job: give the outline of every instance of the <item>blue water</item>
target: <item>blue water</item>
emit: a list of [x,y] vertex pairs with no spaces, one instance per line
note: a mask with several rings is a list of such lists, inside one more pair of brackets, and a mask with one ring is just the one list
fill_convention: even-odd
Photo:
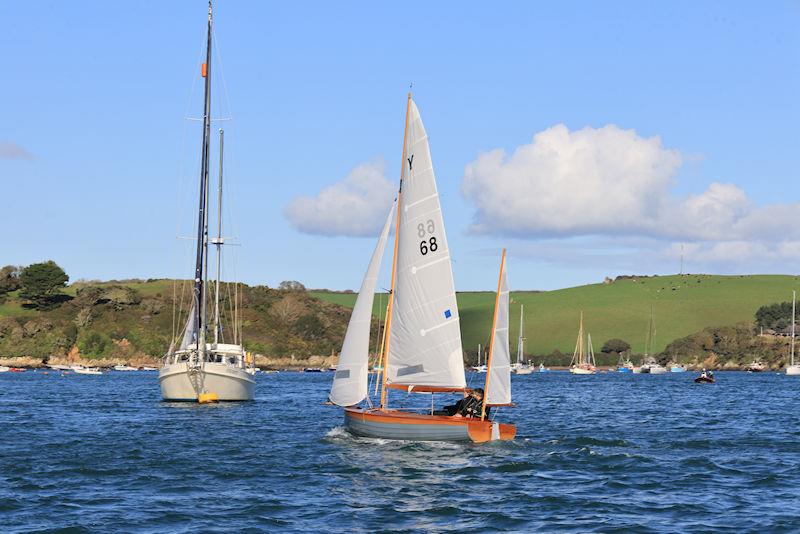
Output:
[[[258,376],[257,401],[244,404],[197,405],[161,403],[155,373],[111,373],[100,377],[26,372],[0,374],[0,532],[382,532],[485,532],[489,531],[606,532],[799,532],[800,522],[800,379],[776,374],[718,373],[716,385],[693,384],[694,373],[655,376],[614,373],[577,377],[562,372],[513,376],[516,409],[502,409],[499,417],[518,423],[517,441],[484,445],[393,442],[355,438],[341,430],[341,410],[323,405],[332,374],[284,373]],[[406,402],[404,393],[392,392],[395,403]],[[414,395],[416,402],[429,402],[429,396]]]

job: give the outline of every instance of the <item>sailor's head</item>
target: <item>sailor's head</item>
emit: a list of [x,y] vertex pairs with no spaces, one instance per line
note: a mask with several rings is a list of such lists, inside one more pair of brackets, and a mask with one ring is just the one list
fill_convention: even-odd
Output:
[[484,390],[481,388],[477,388],[471,391],[471,396],[478,400],[482,400],[484,395]]

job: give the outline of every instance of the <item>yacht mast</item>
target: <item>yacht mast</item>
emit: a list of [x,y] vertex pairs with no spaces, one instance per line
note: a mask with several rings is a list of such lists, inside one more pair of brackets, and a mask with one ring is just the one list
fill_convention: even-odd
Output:
[[792,347],[791,352],[792,356],[789,365],[794,365],[794,325],[795,321],[794,320],[795,304],[797,300],[797,291],[792,291]]
[[521,364],[523,359],[523,346],[524,342],[523,331],[524,306],[524,305],[520,304],[520,325],[518,341],[518,345],[517,364]]
[[215,347],[219,342],[219,336],[221,332],[220,313],[220,288],[221,266],[221,247],[224,242],[222,235],[222,207],[223,185],[223,164],[224,142],[224,130],[220,128],[219,133],[220,152],[219,161],[219,169],[217,213],[218,216],[217,237],[211,241],[216,247],[216,258],[217,262],[216,269],[215,298],[214,321],[214,341]]
[[207,189],[209,170],[209,145],[211,114],[210,77],[212,33],[212,7],[211,0],[209,0],[208,15],[206,61],[202,66],[202,74],[205,79],[202,148],[198,218],[197,241],[194,287],[195,320],[198,349],[201,356],[201,362],[205,360],[206,316],[206,288],[204,282],[204,267],[207,257],[207,236],[208,232],[207,205]]
[[401,165],[400,183],[397,198],[397,211],[395,227],[395,241],[394,245],[391,278],[391,287],[388,304],[387,313],[387,321],[385,327],[385,339],[386,339],[382,366],[382,384],[380,404],[381,409],[386,407],[388,387],[387,387],[392,319],[392,315],[394,300],[394,293],[396,285],[396,272],[398,256],[398,248],[399,242],[402,192],[403,177],[405,172],[410,106],[412,95],[409,90],[407,101],[407,107],[405,119],[404,135]]

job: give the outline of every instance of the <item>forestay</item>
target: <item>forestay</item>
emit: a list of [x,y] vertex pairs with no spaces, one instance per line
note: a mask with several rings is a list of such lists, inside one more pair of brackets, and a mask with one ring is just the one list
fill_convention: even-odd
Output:
[[396,386],[430,386],[455,389],[466,387],[459,322],[449,251],[426,133],[416,105],[410,100],[408,140],[401,184],[400,223],[398,238],[397,267],[390,337],[387,382]]
[[486,396],[487,405],[502,405],[511,403],[511,382],[509,336],[509,294],[504,261],[500,278],[499,291],[497,298],[497,304],[495,326],[491,351],[491,357],[488,372],[488,382]]
[[359,403],[367,396],[368,384],[368,361],[370,329],[375,288],[383,254],[394,212],[393,204],[375,248],[357,297],[347,329],[329,397],[330,401],[341,406],[351,406]]

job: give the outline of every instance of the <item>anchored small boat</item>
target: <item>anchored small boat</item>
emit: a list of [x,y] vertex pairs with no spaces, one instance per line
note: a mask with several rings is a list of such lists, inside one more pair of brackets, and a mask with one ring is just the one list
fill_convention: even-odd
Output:
[[11,368],[7,366],[0,366],[0,373],[10,372]]
[[[256,381],[253,376],[254,358],[249,358],[242,345],[241,322],[239,315],[239,292],[233,289],[230,332],[223,331],[220,300],[221,248],[225,241],[222,235],[223,154],[224,132],[220,130],[219,145],[220,149],[217,203],[217,236],[209,240],[209,198],[211,105],[212,7],[209,0],[206,45],[206,57],[201,69],[204,85],[203,131],[200,163],[199,206],[197,213],[196,253],[191,306],[183,331],[173,339],[160,368],[158,378],[163,399],[173,401],[196,401],[201,402],[253,400]],[[216,247],[216,279],[213,301],[213,321],[209,317],[208,268],[209,242]],[[208,340],[211,323],[213,326],[213,338]]]
[[133,371],[137,371],[138,369],[139,368],[129,366],[127,365],[117,365],[112,368],[116,371],[122,371],[126,372]]
[[533,373],[535,369],[530,363],[525,363],[524,358],[524,305],[520,304],[520,324],[518,337],[517,354],[516,362],[511,367],[512,373],[519,375],[525,375]]
[[[451,261],[426,133],[416,105],[409,92],[407,103],[400,188],[372,255],[351,316],[329,396],[330,403],[343,407],[345,428],[353,434],[367,437],[421,441],[470,441],[512,440],[516,432],[514,425],[497,423],[488,416],[490,407],[508,406],[511,402],[510,375],[510,352],[508,344],[508,313],[509,299],[505,271],[505,250],[502,257],[487,366],[484,397],[480,407],[480,416],[468,417],[434,414],[433,399],[430,412],[422,413],[389,408],[390,390],[427,394],[444,393],[468,395],[464,365],[458,311],[453,282]],[[383,347],[380,401],[378,406],[373,406],[368,396],[368,360],[370,326],[375,285],[393,217],[396,227],[389,299]],[[366,399],[368,406],[358,406]]]
[[95,367],[91,368],[84,367],[80,366],[73,367],[74,373],[84,375],[101,375],[104,373],[100,369]]
[[639,372],[643,374],[664,374],[668,372],[667,368],[659,363],[653,355],[655,353],[656,341],[656,331],[653,307],[651,305],[651,312],[648,325],[648,329],[645,346],[645,352]]
[[677,373],[686,372],[687,370],[686,366],[682,364],[676,362],[672,362],[669,369],[671,373]]
[[588,350],[584,349],[584,342],[583,313],[581,310],[580,319],[579,331],[573,356],[570,369],[570,373],[578,375],[596,374],[595,361],[590,333],[586,335]]

